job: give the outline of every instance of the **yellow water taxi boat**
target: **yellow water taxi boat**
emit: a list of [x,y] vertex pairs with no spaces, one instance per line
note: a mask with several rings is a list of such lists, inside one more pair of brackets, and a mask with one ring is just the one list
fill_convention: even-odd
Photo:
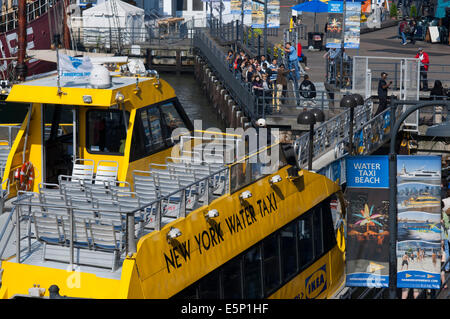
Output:
[[[290,144],[273,143],[243,153],[233,152],[246,143],[243,135],[195,130],[179,102],[172,87],[154,72],[141,75],[111,75],[103,87],[95,87],[89,80],[59,81],[56,75],[25,82],[13,86],[7,99],[9,104],[19,103],[29,105],[29,110],[16,136],[9,145],[2,176],[2,188],[12,205],[11,211],[5,210],[0,235],[1,279],[0,298],[24,296],[51,298],[58,296],[87,298],[332,298],[344,284],[344,245],[342,220],[345,210],[339,186],[324,176],[298,168]],[[263,153],[277,159],[266,165],[258,160]],[[338,214],[332,214],[331,207],[337,208]]]

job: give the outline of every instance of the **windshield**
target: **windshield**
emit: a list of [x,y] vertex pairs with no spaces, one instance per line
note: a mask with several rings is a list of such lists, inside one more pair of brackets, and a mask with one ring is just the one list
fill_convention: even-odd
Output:
[[118,155],[123,155],[126,138],[126,129],[123,117],[123,111],[119,110],[89,110],[87,113],[87,143],[86,147],[89,153],[106,153]]

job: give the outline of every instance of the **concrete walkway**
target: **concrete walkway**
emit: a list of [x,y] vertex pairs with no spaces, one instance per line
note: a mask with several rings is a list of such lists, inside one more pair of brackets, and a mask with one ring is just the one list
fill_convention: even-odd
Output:
[[[370,56],[403,57],[414,58],[420,46],[429,54],[430,60],[430,70],[442,72],[448,72],[444,76],[447,81],[444,86],[450,87],[450,45],[445,45],[441,44],[418,41],[413,45],[408,43],[406,46],[402,46],[400,39],[397,38],[397,26],[394,26],[362,34],[361,37],[360,50],[350,49],[345,51],[351,56]],[[307,40],[300,40],[308,59],[308,63],[310,79],[314,82],[324,82],[326,74],[325,69],[326,62],[323,56],[326,51],[320,51],[312,52],[307,50]],[[281,20],[279,32],[277,37],[269,37],[268,40],[275,44],[283,43],[283,30],[289,27],[289,22],[292,10],[290,8],[298,2],[294,0],[281,0],[281,8],[280,12]],[[308,32],[313,31],[314,14],[303,12],[302,17],[303,24],[307,25]],[[318,32],[324,32],[324,27],[327,17],[327,13],[319,13],[315,15],[318,26]],[[433,64],[449,64],[446,68],[436,66],[433,69]],[[374,76],[379,77],[376,73]],[[428,83],[432,86],[434,84]]]

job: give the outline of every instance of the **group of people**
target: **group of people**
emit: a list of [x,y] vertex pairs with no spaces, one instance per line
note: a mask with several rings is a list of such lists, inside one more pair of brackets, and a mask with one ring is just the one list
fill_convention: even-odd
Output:
[[417,23],[415,19],[412,19],[408,22],[404,17],[401,22],[399,24],[399,34],[401,38],[402,44],[403,45],[407,45],[407,40],[409,39],[411,44],[415,44],[415,40],[414,36],[416,32],[417,28]]
[[[283,48],[286,62],[282,63],[282,59],[273,58],[270,61],[265,54],[254,58],[242,51],[236,52],[229,50],[225,59],[230,70],[234,73],[236,78],[246,83],[256,96],[258,103],[265,106],[265,114],[271,114],[274,112],[281,112],[281,107],[285,99],[288,88],[288,81],[293,80],[295,91],[299,92],[305,99],[313,99],[316,95],[316,90],[314,85],[310,80],[305,70],[311,69],[307,65],[307,58],[301,50],[301,44],[297,43],[297,49],[288,41]],[[305,79],[299,84],[302,74]]]

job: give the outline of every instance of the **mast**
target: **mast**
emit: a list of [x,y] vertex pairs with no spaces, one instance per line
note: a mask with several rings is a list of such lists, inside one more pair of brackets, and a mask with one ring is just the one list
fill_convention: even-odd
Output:
[[26,41],[27,33],[26,35],[27,13],[27,7],[26,0],[18,0],[18,56],[16,68],[17,80],[21,81],[24,80],[27,74],[27,66],[25,62],[26,48]]
[[70,32],[68,24],[68,13],[70,2],[70,0],[63,0],[64,19],[63,26],[64,27],[63,32],[64,48],[66,49],[71,49]]

